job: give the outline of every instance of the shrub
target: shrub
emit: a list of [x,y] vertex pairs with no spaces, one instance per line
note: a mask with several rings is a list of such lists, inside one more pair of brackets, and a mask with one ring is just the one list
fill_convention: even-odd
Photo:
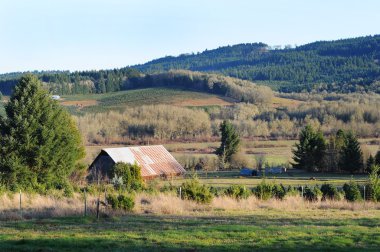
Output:
[[178,190],[178,188],[174,186],[170,181],[169,183],[165,183],[164,186],[163,185],[160,189],[160,192],[166,193],[167,192],[177,192]]
[[245,186],[241,185],[232,185],[225,190],[225,194],[230,197],[237,199],[245,199],[249,197],[251,193],[250,192]]
[[362,199],[360,190],[358,184],[357,184],[352,181],[351,181],[347,184],[346,182],[343,187],[343,188],[345,195],[345,199],[352,202],[357,201]]
[[197,202],[198,203],[209,203],[211,202],[213,198],[213,194],[211,192],[209,187],[200,184],[199,180],[195,179],[191,179],[191,180],[184,182],[181,187],[182,187],[182,196],[184,199],[193,200]]
[[323,184],[321,187],[322,196],[322,200],[341,200],[341,195],[335,186],[334,186],[330,184]]
[[262,180],[258,186],[254,189],[254,193],[256,197],[262,200],[266,200],[270,199],[273,195],[273,184],[267,183],[265,179],[262,179]]
[[286,189],[286,196],[299,196],[300,194],[300,190],[297,188],[289,185]]
[[[373,165],[371,171],[369,178],[369,187],[371,191],[372,196],[372,200],[376,202],[379,201],[380,201],[380,166],[378,165]],[[376,156],[376,157],[380,156],[380,150]]]
[[113,207],[111,208],[116,210],[120,209],[128,211],[134,210],[133,209],[135,204],[133,196],[119,195],[120,196],[112,195],[113,194],[109,195],[108,194],[107,199],[108,203]]
[[250,165],[249,159],[245,156],[243,152],[239,152],[234,154],[231,156],[230,164],[230,168],[235,169],[239,169],[249,167]]
[[212,187],[209,188],[211,193],[216,197],[220,197],[225,195],[226,190],[215,187],[210,186]]
[[286,189],[282,184],[278,185],[279,184],[274,184],[272,189],[273,195],[276,199],[281,199],[281,200],[285,198],[286,194]]
[[113,178],[120,177],[122,178],[122,183],[128,191],[138,191],[143,189],[144,188],[141,173],[141,167],[140,167],[135,163],[136,164],[131,164],[123,163],[119,163],[115,164],[111,172],[111,174]]
[[318,186],[311,188],[307,186],[304,188],[304,192],[303,197],[307,200],[313,202],[318,201],[319,197],[323,194],[322,193]]

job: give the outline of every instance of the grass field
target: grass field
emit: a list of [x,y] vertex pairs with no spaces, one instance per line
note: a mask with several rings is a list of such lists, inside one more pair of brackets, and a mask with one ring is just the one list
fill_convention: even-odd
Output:
[[204,93],[177,89],[161,88],[148,88],[144,89],[140,89],[101,94],[73,95],[63,96],[62,105],[74,107],[77,111],[86,112],[95,112],[113,110],[119,110],[128,107],[132,107],[145,105],[168,104],[187,107],[194,107],[221,106],[232,105],[234,101],[232,99],[220,96]]
[[151,251],[251,251],[255,250],[268,251],[380,251],[380,219],[379,210],[364,210],[360,211],[340,210],[319,210],[285,211],[266,209],[251,212],[223,214],[208,216],[129,215],[117,218],[96,220],[91,218],[61,218],[53,219],[0,222],[0,251]]

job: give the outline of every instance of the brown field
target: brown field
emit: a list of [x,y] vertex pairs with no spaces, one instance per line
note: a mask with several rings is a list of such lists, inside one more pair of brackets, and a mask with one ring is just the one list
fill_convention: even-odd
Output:
[[305,102],[297,100],[292,99],[277,97],[273,97],[272,102],[272,107],[276,108],[279,107],[296,107]]
[[234,104],[232,103],[236,102],[232,99],[223,98],[219,97],[209,97],[211,98],[197,99],[189,99],[181,101],[179,101],[173,104],[173,105],[186,107],[193,106],[211,106],[215,105],[220,106],[229,106]]
[[61,105],[66,106],[74,106],[81,107],[94,106],[98,104],[99,103],[95,100],[89,100],[67,101],[64,100],[60,102]]

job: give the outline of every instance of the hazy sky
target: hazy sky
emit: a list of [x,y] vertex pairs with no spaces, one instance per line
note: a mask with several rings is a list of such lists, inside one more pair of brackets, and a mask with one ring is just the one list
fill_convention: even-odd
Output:
[[0,0],[0,73],[31,70],[81,70],[117,68],[144,62],[163,56],[191,52],[196,52],[239,43],[262,42],[272,45],[302,44],[319,40],[329,40],[375,34],[380,34],[380,0],[374,0],[240,0],[69,0]]

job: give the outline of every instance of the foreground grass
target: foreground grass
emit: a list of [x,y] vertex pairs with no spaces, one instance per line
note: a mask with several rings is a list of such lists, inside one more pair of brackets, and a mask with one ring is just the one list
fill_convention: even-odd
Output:
[[265,209],[237,214],[218,213],[213,216],[171,216],[131,215],[118,218],[97,220],[90,218],[62,218],[42,220],[33,220],[13,222],[0,222],[0,251],[7,251],[98,251],[221,251],[250,251],[254,250],[283,251],[295,250],[304,251],[364,251],[378,251],[380,247],[380,216],[378,210],[362,211],[355,212],[344,210],[313,210],[294,212]]

